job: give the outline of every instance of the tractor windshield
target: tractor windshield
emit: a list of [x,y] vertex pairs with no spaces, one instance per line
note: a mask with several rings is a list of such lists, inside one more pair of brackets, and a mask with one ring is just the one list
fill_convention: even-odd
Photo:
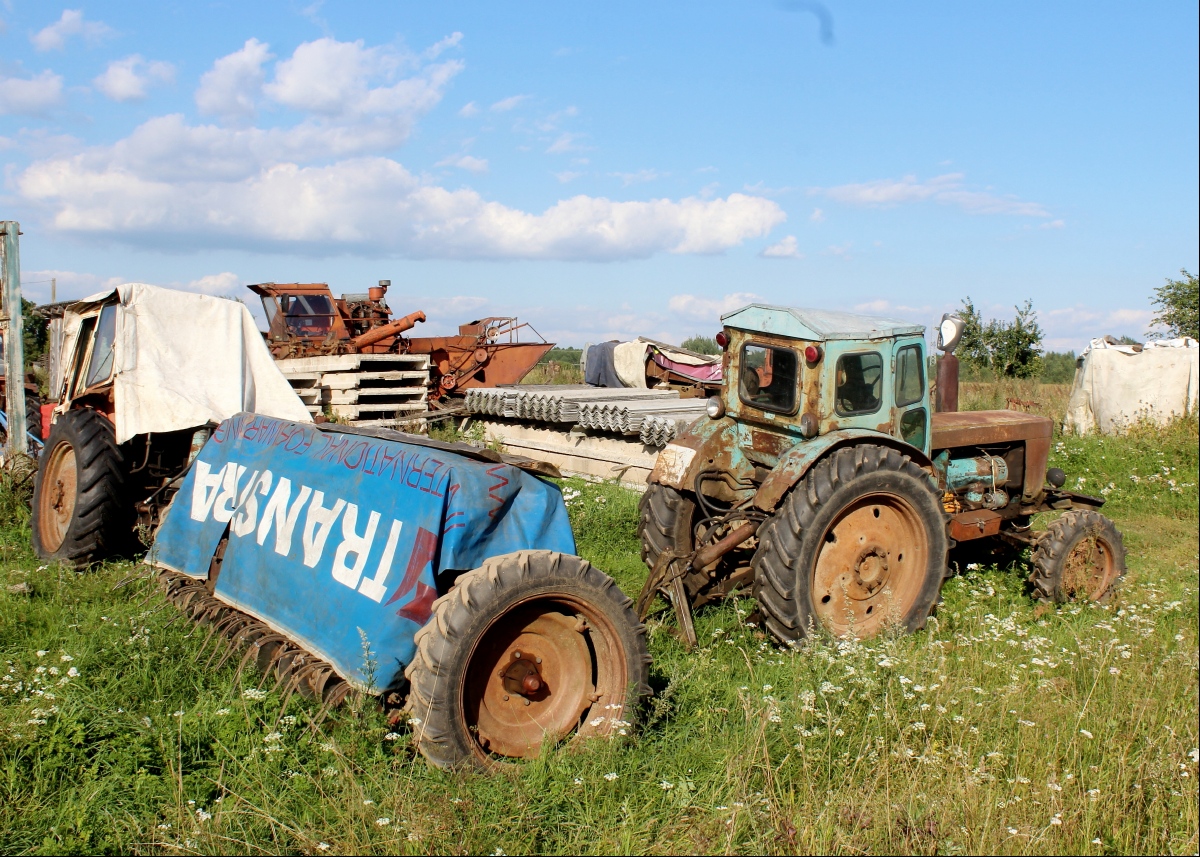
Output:
[[759,409],[782,413],[793,413],[796,408],[798,365],[796,352],[788,348],[754,344],[748,344],[743,347],[739,388],[742,401]]
[[329,297],[323,295],[282,295],[277,298],[263,298],[273,339],[277,331],[299,337],[326,337],[333,327],[334,309]]
[[116,305],[110,305],[103,308],[96,327],[92,352],[84,385],[84,390],[108,380],[112,373],[114,358],[115,339]]

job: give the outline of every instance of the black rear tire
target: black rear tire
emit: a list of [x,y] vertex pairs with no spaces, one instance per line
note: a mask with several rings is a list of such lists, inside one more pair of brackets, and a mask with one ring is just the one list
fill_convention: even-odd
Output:
[[[767,630],[782,644],[794,643],[824,626],[833,633],[869,637],[890,625],[910,632],[922,628],[936,603],[945,577],[948,540],[940,497],[930,477],[906,455],[889,447],[865,444],[834,451],[810,469],[759,533],[760,545],[754,557],[755,595]],[[842,551],[853,559],[841,563]]]
[[[537,756],[544,743],[624,733],[636,718],[642,699],[649,694],[646,631],[634,614],[631,603],[610,578],[579,557],[547,551],[522,551],[488,559],[482,567],[459,576],[451,590],[434,603],[431,619],[416,633],[417,652],[404,672],[411,686],[406,704],[417,748],[435,767],[491,769],[507,761]],[[513,689],[531,673],[541,684],[540,689]]]
[[113,424],[103,415],[90,408],[67,411],[54,423],[40,458],[35,484],[31,525],[33,549],[42,560],[63,561],[81,568],[115,555],[128,546],[132,536],[132,515],[127,500],[124,456],[116,443]]
[[1098,512],[1090,510],[1071,510],[1053,522],[1039,536],[1032,556],[1033,570],[1030,579],[1036,597],[1046,603],[1062,603],[1087,600],[1101,602],[1108,599],[1126,572],[1126,554],[1122,535],[1111,520]]
[[27,390],[25,395],[26,413],[26,427],[28,432],[39,441],[43,440],[43,424],[41,410],[42,400],[37,394]]

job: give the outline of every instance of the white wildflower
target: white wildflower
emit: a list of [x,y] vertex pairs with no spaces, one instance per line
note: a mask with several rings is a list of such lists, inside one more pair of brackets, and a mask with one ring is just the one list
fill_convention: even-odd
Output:
[[1085,729],[1080,729],[1078,733],[1082,735],[1086,738],[1090,739],[1094,738],[1094,734]]
[[390,825],[391,819],[387,817],[381,817],[377,818],[375,822],[377,826],[384,827]]
[[674,788],[674,784],[664,780],[660,782],[660,788],[665,791],[666,790],[670,790]]
[[614,772],[609,772],[604,775],[604,780],[611,782],[616,780],[620,776]]

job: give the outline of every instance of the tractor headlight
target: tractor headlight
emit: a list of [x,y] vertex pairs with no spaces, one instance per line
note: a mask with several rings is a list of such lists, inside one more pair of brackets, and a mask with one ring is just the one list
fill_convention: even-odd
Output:
[[725,412],[725,407],[722,399],[718,395],[708,399],[706,405],[706,412],[709,417],[713,419],[718,419],[724,416]]

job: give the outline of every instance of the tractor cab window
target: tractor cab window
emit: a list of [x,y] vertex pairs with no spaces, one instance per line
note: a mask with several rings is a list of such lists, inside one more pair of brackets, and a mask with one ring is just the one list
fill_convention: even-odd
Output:
[[759,409],[782,413],[793,413],[796,409],[798,370],[798,359],[795,351],[788,348],[751,344],[746,344],[743,349],[741,357],[741,375],[739,383],[740,396],[743,402]]
[[880,355],[876,351],[843,355],[838,361],[836,371],[836,409],[839,414],[846,416],[872,413],[878,410],[881,404],[883,365]]
[[84,384],[84,389],[107,381],[112,374],[115,352],[115,334],[117,305],[109,305],[102,309],[95,331],[92,351]]
[[920,346],[915,345],[901,348],[897,356],[895,386],[895,404],[901,407],[909,405],[921,400],[924,392],[923,363]]
[[[329,298],[324,295],[282,295],[277,298],[284,322],[292,335],[302,337],[325,337],[330,333],[333,324],[334,308]],[[267,308],[268,319],[274,329],[278,321],[272,317],[272,307]]]

